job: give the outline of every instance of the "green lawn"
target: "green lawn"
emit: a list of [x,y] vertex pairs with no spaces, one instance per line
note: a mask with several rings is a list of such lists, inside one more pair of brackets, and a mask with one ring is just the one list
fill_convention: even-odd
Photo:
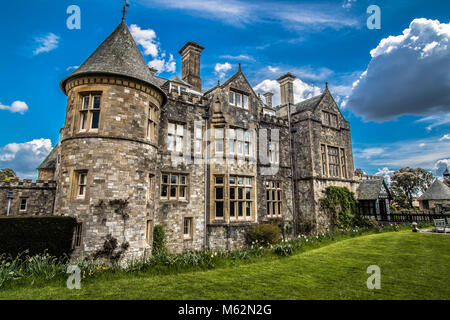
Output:
[[[450,236],[412,233],[411,231],[402,231],[368,235],[337,242],[320,248],[308,251],[286,258],[276,258],[264,259],[260,262],[211,270],[167,275],[108,274],[81,283],[81,290],[68,290],[62,281],[54,281],[46,285],[23,286],[13,285],[0,289],[0,299],[450,299]],[[381,290],[367,290],[366,281],[369,276],[365,271],[369,265],[378,265],[381,269]]]

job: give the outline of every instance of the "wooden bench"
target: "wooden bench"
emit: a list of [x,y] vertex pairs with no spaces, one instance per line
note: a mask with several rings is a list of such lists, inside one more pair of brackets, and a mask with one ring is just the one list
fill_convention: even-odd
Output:
[[[446,219],[433,219],[433,223],[435,228],[435,232],[441,232],[445,233],[446,229]],[[447,218],[447,224],[449,221],[448,220]]]

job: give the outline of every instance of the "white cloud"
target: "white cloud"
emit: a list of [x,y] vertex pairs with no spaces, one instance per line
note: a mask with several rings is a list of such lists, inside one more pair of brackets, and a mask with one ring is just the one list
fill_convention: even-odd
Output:
[[176,69],[176,63],[172,54],[171,53],[167,59],[166,54],[160,47],[160,43],[157,41],[157,37],[155,31],[151,29],[143,29],[136,24],[132,24],[129,29],[136,43],[142,47],[144,51],[143,54],[152,58],[148,64],[148,66],[156,69],[158,74],[162,72],[175,73]]
[[431,123],[425,128],[429,131],[430,131],[434,128],[440,126],[450,124],[450,113],[445,113],[447,114],[436,114],[421,118],[421,119],[415,121],[418,122]]
[[231,0],[226,1],[216,0],[141,0],[139,1],[151,7],[160,7],[188,12],[193,15],[208,19],[218,20],[224,23],[238,27],[259,23],[281,24],[285,28],[291,30],[305,30],[310,31],[316,29],[322,29],[327,27],[338,29],[345,27],[357,27],[359,23],[357,18],[350,17],[348,13],[346,14],[339,12],[339,5],[334,4],[296,3],[287,3],[272,1],[268,1],[263,4],[257,3],[252,3],[247,1]]
[[416,115],[444,114],[450,111],[450,54],[450,24],[441,23],[437,20],[414,19],[408,28],[404,30],[402,35],[392,36],[382,39],[377,47],[370,52],[372,58],[367,69],[355,83],[347,105],[355,113],[361,115],[367,120],[383,121],[393,119],[403,114]]
[[39,53],[49,52],[57,48],[58,46],[59,41],[60,37],[52,33],[48,33],[47,35],[43,37],[35,38],[35,40],[39,46],[33,50],[33,54],[36,55],[41,54]]
[[[294,102],[297,103],[313,97],[321,93],[321,89],[316,86],[308,84],[299,79],[295,79],[293,83],[294,89]],[[280,87],[279,83],[275,80],[266,79],[262,81],[254,87],[255,92],[263,94],[267,92],[272,92],[274,95],[272,99],[274,107],[281,103],[281,98]]]
[[241,61],[255,61],[255,59],[251,56],[243,54],[239,54],[241,55],[232,56],[234,55],[224,55],[220,56],[220,58],[225,59]]
[[348,9],[352,7],[353,3],[354,3],[358,0],[345,0],[345,1],[342,6],[343,8]]
[[227,72],[228,71],[232,68],[231,64],[227,62],[223,63],[216,63],[216,64],[214,68],[215,72],[220,78],[224,78]]
[[448,159],[441,159],[437,161],[436,162],[433,169],[435,176],[439,178],[442,178],[443,174],[446,169],[450,167],[450,158],[446,158]]
[[446,134],[440,138],[439,141],[441,141],[450,140],[450,134]]
[[70,66],[66,68],[66,72],[67,71],[75,70],[79,68],[79,66]]
[[275,73],[279,71],[279,68],[277,67],[268,66],[268,68],[271,72]]
[[37,174],[36,169],[49,153],[53,147],[50,139],[40,138],[42,139],[35,139],[31,141],[23,143],[12,143],[8,144],[3,147],[0,147],[0,168],[11,168],[17,173],[20,178],[36,178]]
[[11,112],[12,113],[18,113],[23,114],[28,110],[28,106],[25,102],[21,101],[15,101],[10,105],[12,106],[3,105],[0,101],[0,110],[7,110]]
[[375,176],[379,176],[383,177],[387,184],[390,185],[391,179],[391,178],[394,174],[395,171],[393,170],[391,170],[387,167],[382,168],[384,169],[378,169],[378,170],[375,174]]
[[[418,140],[408,140],[389,143],[378,144],[374,146],[369,145],[363,148],[354,148],[354,158],[357,166],[366,168],[371,166],[395,168],[397,169],[405,167],[420,167],[431,171],[435,166],[436,161],[448,158],[450,147],[450,140],[439,141],[439,137],[430,137],[430,138]],[[419,148],[417,146],[421,144],[423,145]]]

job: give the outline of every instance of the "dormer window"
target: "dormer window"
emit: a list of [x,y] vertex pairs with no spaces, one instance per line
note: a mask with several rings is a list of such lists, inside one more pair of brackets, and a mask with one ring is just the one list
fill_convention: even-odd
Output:
[[181,94],[182,93],[187,93],[189,88],[181,86],[170,83],[169,88],[169,92],[177,92],[180,96]]
[[229,104],[234,106],[248,110],[249,108],[249,100],[248,95],[240,93],[234,92],[235,91],[230,91],[229,94]]

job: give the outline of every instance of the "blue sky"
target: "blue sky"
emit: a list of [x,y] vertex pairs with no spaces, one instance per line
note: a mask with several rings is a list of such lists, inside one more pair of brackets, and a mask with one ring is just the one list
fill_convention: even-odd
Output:
[[[154,0],[131,0],[127,21],[147,61],[161,71],[160,76],[167,77],[181,73],[181,61],[178,51],[188,40],[196,41],[205,47],[202,56],[201,74],[204,88],[208,88],[232,75],[240,62],[248,79],[258,92],[275,91],[275,102],[279,98],[277,78],[288,71],[296,75],[295,90],[296,102],[320,93],[326,80],[344,115],[351,122],[355,168],[361,168],[369,173],[383,175],[404,166],[423,167],[439,175],[450,162],[450,3],[432,0],[421,1],[405,0],[388,1],[342,0],[334,1]],[[2,4],[0,15],[2,47],[0,54],[0,128],[0,167],[13,167],[22,178],[36,178],[35,168],[57,142],[59,129],[64,125],[66,98],[59,88],[59,82],[83,62],[120,22],[121,1],[91,0],[28,1],[18,0]],[[68,5],[78,5],[81,10],[81,30],[69,30],[66,25]],[[381,29],[367,29],[366,20],[370,15],[366,11],[371,4],[381,8]]]

